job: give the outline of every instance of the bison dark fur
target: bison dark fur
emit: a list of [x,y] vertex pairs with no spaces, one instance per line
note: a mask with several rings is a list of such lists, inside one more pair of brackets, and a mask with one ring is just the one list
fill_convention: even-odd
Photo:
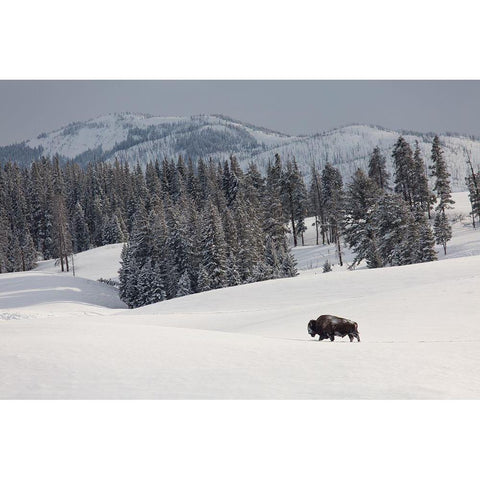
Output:
[[315,320],[310,320],[308,324],[308,333],[313,337],[319,334],[319,341],[329,338],[333,342],[335,336],[344,337],[348,335],[351,343],[355,337],[360,343],[360,338],[358,330],[358,325],[356,322],[343,318],[332,315],[322,315]]

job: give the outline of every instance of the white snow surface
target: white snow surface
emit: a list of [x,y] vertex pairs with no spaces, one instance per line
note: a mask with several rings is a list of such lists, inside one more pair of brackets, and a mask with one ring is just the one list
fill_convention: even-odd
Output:
[[[296,278],[273,280],[196,294],[132,310],[124,308],[114,288],[95,282],[95,278],[115,278],[121,244],[96,249],[76,255],[76,277],[58,271],[53,262],[44,262],[36,271],[0,275],[0,398],[56,398],[246,399],[480,399],[480,321],[476,299],[480,282],[480,230],[474,230],[466,217],[459,217],[463,210],[469,211],[466,194],[455,194],[456,208],[450,215],[457,218],[447,256],[440,254],[438,262],[372,270],[361,267],[352,272],[335,265],[333,272],[323,274],[321,268],[302,270]],[[305,330],[308,320],[326,312],[358,321],[361,343],[336,338],[334,342],[313,340]],[[313,262],[321,248],[310,245],[295,250],[296,258]],[[315,239],[311,229],[306,236],[307,244]],[[309,260],[304,251],[310,248],[314,251]]]

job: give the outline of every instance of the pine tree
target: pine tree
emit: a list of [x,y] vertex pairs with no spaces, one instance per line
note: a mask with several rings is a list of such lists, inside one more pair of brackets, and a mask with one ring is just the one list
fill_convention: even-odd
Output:
[[347,189],[345,205],[346,209],[345,232],[345,240],[356,254],[353,265],[359,264],[363,259],[367,259],[367,265],[371,268],[377,268],[382,266],[378,251],[378,241],[375,234],[374,219],[375,204],[379,200],[381,191],[380,187],[371,177],[367,177],[361,169],[358,169],[354,175],[351,183]]
[[323,202],[325,211],[325,215],[328,226],[329,236],[329,241],[336,244],[340,267],[343,265],[341,246],[341,238],[344,216],[344,205],[343,182],[340,172],[329,163],[327,162],[322,173],[322,187],[324,198]]
[[304,222],[307,206],[307,194],[304,182],[295,160],[287,162],[286,169],[282,174],[281,182],[283,197],[283,209],[290,220],[294,242],[294,246],[297,246],[297,236],[301,236],[303,245],[303,234],[306,229]]
[[414,204],[414,200],[415,164],[413,158],[413,154],[410,146],[401,135],[395,144],[392,156],[394,160],[395,176],[394,182],[395,186],[394,191],[402,196],[405,201],[412,208]]
[[369,162],[368,171],[368,175],[378,186],[382,190],[388,190],[388,184],[390,176],[387,170],[386,165],[386,161],[385,157],[381,153],[380,149],[377,145],[374,149],[370,157]]
[[471,206],[471,210],[470,215],[472,216],[472,220],[473,228],[476,228],[475,216],[480,220],[480,187],[479,185],[480,171],[475,174],[472,167],[472,173],[465,178],[465,180],[468,190],[469,194],[469,198]]
[[436,213],[434,223],[434,232],[437,243],[442,245],[446,256],[446,244],[452,237],[452,230],[450,225],[446,216],[446,210],[452,208],[452,205],[455,203],[451,197],[451,189],[449,179],[450,175],[448,172],[446,163],[443,157],[443,152],[441,149],[439,137],[435,135],[432,145],[432,152],[431,156],[432,164],[432,176],[435,177],[435,185],[433,190],[437,193],[438,203],[435,209]]
[[373,217],[374,232],[378,242],[378,254],[383,266],[388,264],[394,266],[409,263],[404,257],[406,252],[405,246],[408,230],[409,220],[411,213],[408,205],[401,195],[397,194],[385,194],[378,200]]
[[426,212],[430,219],[430,208],[432,197],[432,193],[429,189],[427,176],[418,141],[416,141],[414,155],[414,185],[412,198],[414,207],[414,210],[420,208],[420,210]]
[[444,250],[444,254],[446,255],[446,245],[448,241],[452,239],[452,229],[444,210],[437,210],[434,220],[434,229],[435,239],[438,245],[442,245]]
[[74,214],[72,220],[72,227],[71,227],[73,243],[73,252],[76,253],[81,252],[88,249],[90,245],[90,237],[87,223],[85,219],[84,212],[79,202],[77,202],[75,206]]
[[297,268],[296,269],[297,264],[296,260],[291,251],[290,247],[286,247],[280,246],[277,250],[279,258],[281,262],[283,273],[282,277],[293,277],[298,275]]
[[321,177],[314,164],[311,168],[311,181],[308,194],[310,210],[311,214],[315,217],[316,239],[316,244],[319,245],[319,231],[322,236],[322,244],[325,244],[326,228],[324,206],[324,198],[322,188],[322,182]]
[[231,172],[228,164],[225,160],[223,167],[222,187],[224,195],[226,199],[227,206],[231,206],[235,199],[238,189],[239,181],[235,174]]
[[198,292],[202,292],[207,291],[211,289],[210,277],[205,266],[202,264],[200,264],[198,275],[197,290]]
[[243,192],[239,192],[234,204],[233,213],[235,220],[238,240],[237,267],[243,283],[248,283],[253,276],[253,271],[256,264],[264,259],[263,233],[260,220],[258,216],[259,212],[251,207],[249,201],[244,197]]
[[164,281],[164,274],[161,265],[157,264],[152,266],[152,275],[149,286],[149,303],[156,303],[162,301],[166,299],[166,291]]
[[267,176],[264,194],[261,198],[262,221],[261,219],[262,228],[268,236],[270,236],[276,244],[281,243],[285,237],[287,230],[284,222],[285,214],[284,215],[281,199],[282,195],[281,176],[281,163],[280,158],[277,153],[274,165],[269,164],[267,170]]
[[176,293],[176,297],[179,297],[187,295],[194,293],[191,284],[190,277],[187,270],[185,270],[181,276],[178,282]]
[[168,282],[169,288],[167,292],[169,298],[173,298],[177,296],[177,292],[180,279],[185,273],[189,271],[191,258],[193,253],[192,242],[189,233],[187,212],[179,205],[173,205],[167,209],[168,214],[167,218],[169,235],[167,240],[168,250],[171,256],[170,268],[168,274]]
[[135,308],[137,300],[139,296],[137,286],[138,278],[140,269],[138,267],[133,254],[130,244],[125,244],[122,249],[121,258],[121,266],[119,272],[119,284],[120,282],[119,291],[120,299],[126,303],[131,308]]
[[59,165],[59,159],[55,156],[54,161],[53,194],[52,203],[53,234],[55,250],[55,256],[60,259],[62,273],[66,269],[67,273],[69,270],[69,262],[68,258],[72,251],[72,241],[69,229],[69,223],[68,214],[65,202],[65,187],[62,172]]
[[8,262],[7,258],[8,254],[8,247],[9,243],[8,240],[11,235],[10,225],[4,208],[0,202],[0,205],[0,261],[0,273],[4,273],[8,271]]
[[469,198],[472,208],[471,212],[473,228],[476,228],[475,217],[478,217],[480,221],[480,170],[475,174],[471,159],[471,152],[467,150],[466,152],[467,158],[467,165],[469,169],[469,173],[465,179],[466,184],[469,192]]
[[430,225],[426,219],[423,213],[419,212],[416,221],[418,225],[419,230],[418,235],[418,244],[416,247],[417,252],[416,259],[416,263],[420,263],[433,261],[437,259],[437,255],[434,247],[435,245],[435,239]]
[[108,218],[104,218],[103,222],[102,243],[104,245],[119,243],[125,241],[124,235],[120,221],[117,215],[113,214]]
[[235,256],[233,252],[231,251],[228,256],[227,261],[227,272],[228,286],[233,286],[241,284],[241,277],[237,265],[237,261]]
[[227,248],[224,236],[224,232],[217,208],[212,202],[208,202],[203,213],[202,242],[202,249],[203,255],[202,264],[206,271],[209,277],[210,288],[215,289],[228,286],[227,269],[227,259],[226,252]]

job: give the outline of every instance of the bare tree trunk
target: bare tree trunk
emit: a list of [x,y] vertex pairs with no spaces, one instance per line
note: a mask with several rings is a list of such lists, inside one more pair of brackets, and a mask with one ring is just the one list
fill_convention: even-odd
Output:
[[339,260],[339,261],[340,266],[343,266],[342,255],[341,248],[340,237],[341,236],[337,235],[337,249]]
[[[472,178],[473,184],[475,188],[475,192],[477,201],[479,201],[480,200],[480,196],[479,189],[476,176],[474,172],[473,166],[470,159],[470,155],[468,151],[467,153],[467,162],[470,167]],[[474,205],[471,198],[470,199],[472,207],[472,216],[473,228],[476,228],[475,223],[475,216]]]
[[293,211],[291,217],[292,229],[294,241],[294,245],[296,248],[297,244],[297,237],[295,225],[293,213]]

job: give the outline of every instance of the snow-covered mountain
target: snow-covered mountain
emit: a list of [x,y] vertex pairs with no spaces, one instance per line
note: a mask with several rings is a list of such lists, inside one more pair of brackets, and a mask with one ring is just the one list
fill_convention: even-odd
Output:
[[[138,162],[142,165],[158,159],[179,157],[226,159],[232,154],[236,155],[243,167],[252,160],[263,170],[277,152],[285,159],[295,157],[301,169],[308,176],[311,164],[315,162],[320,168],[328,161],[338,167],[347,181],[358,167],[366,168],[369,156],[375,146],[379,146],[386,157],[391,170],[391,150],[401,133],[411,145],[417,140],[428,164],[434,134],[394,131],[375,126],[352,125],[309,136],[291,136],[235,120],[222,115],[200,115],[180,117],[163,117],[141,114],[123,113],[106,115],[84,122],[76,122],[49,133],[42,133],[37,137],[15,145],[0,147],[0,163],[9,159],[27,163],[41,155],[52,156],[56,154],[65,159],[71,159],[83,163],[91,160],[112,161],[116,158],[134,165]],[[452,177],[453,190],[460,191],[465,189],[466,164],[467,152],[470,152],[474,164],[478,165],[480,160],[480,140],[468,136],[449,134],[440,135]]]

